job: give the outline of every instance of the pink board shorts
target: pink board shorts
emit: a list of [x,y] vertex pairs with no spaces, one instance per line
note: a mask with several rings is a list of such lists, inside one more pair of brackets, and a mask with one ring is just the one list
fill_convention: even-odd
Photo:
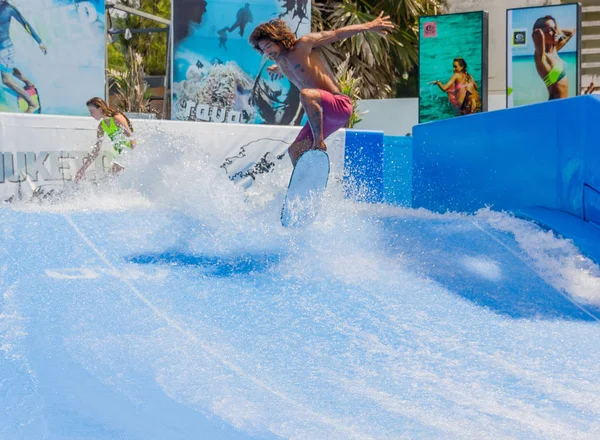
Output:
[[[346,125],[352,114],[353,108],[350,98],[344,94],[332,93],[324,90],[318,89],[321,96],[321,105],[323,109],[323,138],[325,139],[334,132]],[[309,138],[312,144],[314,139],[311,127],[308,121],[301,130],[295,141],[296,142]]]

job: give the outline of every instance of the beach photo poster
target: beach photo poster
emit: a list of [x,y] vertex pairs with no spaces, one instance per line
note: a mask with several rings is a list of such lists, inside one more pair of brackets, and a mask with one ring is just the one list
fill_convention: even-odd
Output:
[[419,17],[419,122],[423,123],[487,111],[487,85],[488,13],[483,11]]
[[560,5],[507,9],[506,32],[507,49],[506,56],[506,86],[507,108],[569,97],[578,95],[580,90],[581,7],[577,2]]

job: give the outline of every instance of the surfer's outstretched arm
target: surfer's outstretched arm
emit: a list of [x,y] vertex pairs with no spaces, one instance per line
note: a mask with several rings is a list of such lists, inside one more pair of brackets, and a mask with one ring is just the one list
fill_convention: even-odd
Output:
[[363,32],[374,32],[383,36],[387,35],[387,32],[392,30],[396,27],[390,20],[390,16],[384,16],[382,11],[378,17],[370,22],[366,23],[347,26],[333,30],[310,33],[298,39],[304,43],[311,43],[313,48],[314,48],[340,41]]

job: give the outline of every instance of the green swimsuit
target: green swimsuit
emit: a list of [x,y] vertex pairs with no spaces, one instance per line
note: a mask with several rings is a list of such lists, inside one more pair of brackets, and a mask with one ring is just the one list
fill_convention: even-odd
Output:
[[108,125],[104,119],[102,119],[101,124],[104,131],[109,137],[113,143],[113,147],[117,155],[121,153],[124,148],[132,149],[131,141],[127,139],[127,138],[122,129],[116,123],[113,117],[110,117]]
[[567,74],[566,62],[562,61],[552,67],[551,71],[548,73],[544,79],[544,84],[549,87],[555,84],[565,77]]

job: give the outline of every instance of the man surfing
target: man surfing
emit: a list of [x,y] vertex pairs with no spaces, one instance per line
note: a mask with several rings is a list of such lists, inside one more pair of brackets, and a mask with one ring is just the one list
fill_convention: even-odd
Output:
[[[23,75],[19,69],[15,68],[14,61],[14,48],[13,43],[10,37],[10,28],[11,18],[17,20],[32,37],[36,41],[44,55],[47,53],[47,48],[42,42],[39,36],[17,9],[6,0],[0,0],[0,67],[2,82],[24,100],[27,104],[26,113],[34,113],[39,110],[39,101],[36,102],[34,95],[38,94],[29,92],[35,91],[35,87],[31,81]],[[22,87],[15,82],[14,77],[24,83],[25,87]]]
[[259,25],[252,33],[249,39],[254,48],[278,64],[266,68],[273,79],[285,76],[300,90],[300,101],[307,116],[308,121],[287,151],[294,167],[281,213],[281,222],[284,227],[295,227],[309,224],[317,215],[320,196],[327,184],[330,167],[329,159],[326,150],[325,139],[340,128],[344,127],[352,115],[353,107],[349,97],[341,93],[340,88],[330,68],[315,49],[353,36],[362,32],[374,32],[383,35],[395,27],[388,18],[381,13],[376,19],[368,23],[348,26],[334,30],[310,33],[297,39],[292,31],[282,19],[276,19]]
[[248,39],[254,48],[277,63],[266,69],[272,78],[280,78],[285,75],[300,91],[300,100],[308,119],[308,121],[288,150],[292,163],[294,167],[301,154],[308,150],[315,149],[326,150],[325,139],[331,134],[346,125],[353,111],[352,103],[349,97],[341,93],[339,86],[331,70],[315,49],[321,46],[336,42],[363,32],[374,32],[384,36],[395,27],[388,16],[383,16],[383,12],[374,20],[367,23],[347,26],[335,30],[310,33],[297,39],[292,31],[283,20],[277,19],[264,23],[255,28]]

